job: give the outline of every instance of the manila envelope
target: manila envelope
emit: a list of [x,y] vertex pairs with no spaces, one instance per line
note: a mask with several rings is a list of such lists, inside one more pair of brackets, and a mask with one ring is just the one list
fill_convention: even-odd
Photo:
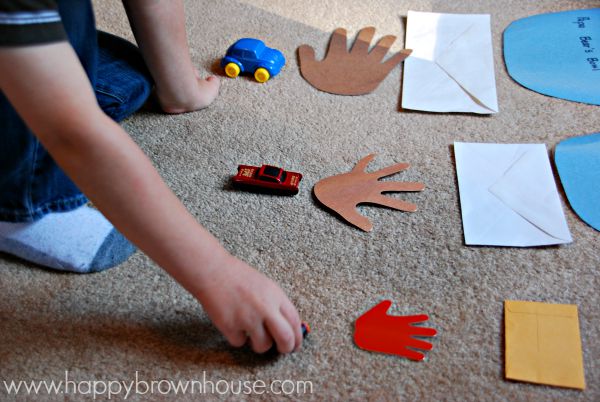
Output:
[[448,14],[408,11],[405,48],[412,49],[411,56],[405,60],[402,96],[402,108],[435,112],[466,112],[482,114],[498,113],[498,108],[493,58],[490,14]]
[[584,370],[577,309],[577,305],[556,304],[522,301],[507,301],[505,303],[505,377],[508,379],[564,387],[580,389],[585,389]]

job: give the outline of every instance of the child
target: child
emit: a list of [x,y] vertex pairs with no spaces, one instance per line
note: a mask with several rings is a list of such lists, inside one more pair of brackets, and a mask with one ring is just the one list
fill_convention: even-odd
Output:
[[[0,250],[52,268],[80,272],[92,272],[112,267],[126,260],[134,249],[125,237],[146,253],[198,299],[213,322],[233,346],[242,346],[249,338],[252,349],[259,353],[267,351],[275,342],[280,353],[288,353],[299,348],[302,340],[301,323],[296,309],[276,284],[243,262],[230,255],[190,214],[163,182],[149,160],[116,122],[131,114],[145,102],[153,85],[162,110],[167,113],[182,113],[205,108],[217,95],[220,81],[215,77],[200,79],[191,62],[185,31],[182,0],[123,0],[139,49],[122,39],[95,30],[92,6],[88,0],[9,0],[0,4]],[[89,197],[102,213],[84,205]]]

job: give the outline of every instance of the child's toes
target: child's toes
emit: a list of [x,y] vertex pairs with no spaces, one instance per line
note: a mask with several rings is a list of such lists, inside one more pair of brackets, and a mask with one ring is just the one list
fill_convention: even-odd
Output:
[[218,95],[219,90],[220,86],[220,80],[214,76],[210,76],[205,79],[199,79],[198,84],[200,88],[201,95],[200,96],[200,108],[204,108],[211,104]]

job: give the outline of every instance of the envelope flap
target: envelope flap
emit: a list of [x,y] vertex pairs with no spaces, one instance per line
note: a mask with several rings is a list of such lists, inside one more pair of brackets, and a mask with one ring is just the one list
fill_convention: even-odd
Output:
[[443,34],[445,25],[454,25],[463,24],[464,30],[452,41],[443,47],[436,49],[435,62],[465,91],[471,96],[473,100],[493,113],[498,111],[496,88],[493,59],[490,20],[490,15],[472,15],[449,19],[446,23],[441,19],[438,35]]
[[556,316],[566,318],[577,318],[578,313],[576,305],[562,304],[551,304],[539,302],[523,301],[513,301],[505,300],[505,306],[506,312],[510,313],[549,316]]
[[527,149],[488,190],[512,210],[530,223],[554,238],[569,242],[572,240],[564,215],[550,166],[546,149],[543,144],[536,144]]

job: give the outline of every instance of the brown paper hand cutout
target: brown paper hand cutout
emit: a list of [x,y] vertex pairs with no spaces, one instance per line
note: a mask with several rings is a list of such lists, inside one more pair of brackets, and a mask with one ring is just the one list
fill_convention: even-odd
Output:
[[383,59],[396,38],[394,35],[383,36],[369,53],[369,46],[375,32],[375,27],[366,27],[359,32],[352,49],[348,52],[346,29],[338,28],[332,33],[326,57],[321,61],[316,61],[314,49],[308,45],[303,45],[298,48],[299,63],[302,76],[314,87],[325,92],[342,95],[362,95],[372,92],[394,67],[411,54],[412,50],[405,49],[395,55],[388,60],[382,63]]
[[328,177],[317,182],[314,188],[315,195],[319,201],[339,214],[347,221],[365,231],[371,231],[373,227],[372,223],[355,209],[357,205],[363,203],[376,204],[403,211],[413,212],[417,211],[417,205],[385,196],[381,193],[388,192],[411,191],[420,191],[424,189],[424,184],[415,182],[379,181],[379,179],[407,169],[410,164],[400,163],[369,173],[365,171],[366,167],[375,156],[375,154],[370,154],[359,161],[351,172]]

